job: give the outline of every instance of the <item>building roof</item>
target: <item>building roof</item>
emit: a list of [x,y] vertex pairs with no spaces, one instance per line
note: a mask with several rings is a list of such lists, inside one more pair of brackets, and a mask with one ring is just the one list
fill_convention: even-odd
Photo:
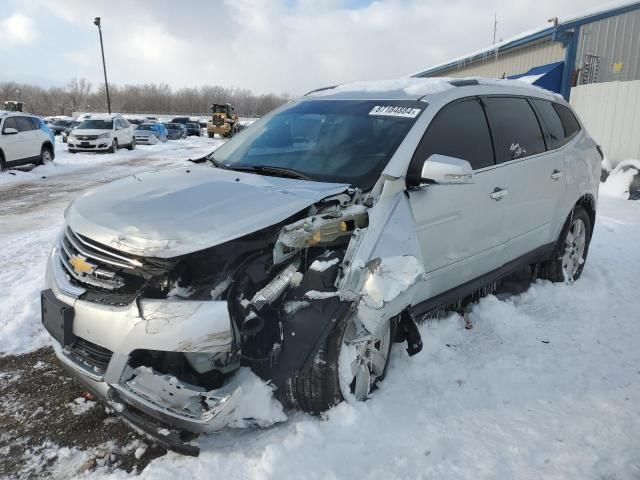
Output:
[[544,25],[525,32],[476,51],[434,66],[422,71],[416,72],[411,76],[418,77],[429,76],[436,73],[448,71],[479,60],[483,60],[499,52],[506,51],[543,40],[549,40],[559,38],[558,33],[592,22],[631,11],[640,8],[640,1],[630,1],[626,0],[606,4],[598,8],[583,12],[578,15],[559,19],[557,26]]

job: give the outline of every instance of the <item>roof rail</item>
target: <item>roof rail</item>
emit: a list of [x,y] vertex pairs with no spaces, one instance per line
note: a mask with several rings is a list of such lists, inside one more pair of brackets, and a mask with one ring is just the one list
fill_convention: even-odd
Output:
[[480,84],[477,79],[461,79],[459,80],[453,80],[449,82],[452,86],[458,87],[467,86],[478,85]]
[[340,84],[336,84],[336,85],[329,86],[316,89],[315,89],[304,94],[303,96],[307,96],[313,93],[319,92],[336,88],[336,87],[340,86]]

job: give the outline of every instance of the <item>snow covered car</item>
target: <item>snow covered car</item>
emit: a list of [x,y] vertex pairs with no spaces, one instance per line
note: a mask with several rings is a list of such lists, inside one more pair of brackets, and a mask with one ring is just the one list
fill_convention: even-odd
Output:
[[118,115],[93,115],[85,119],[78,125],[74,129],[67,137],[68,150],[71,154],[80,151],[106,151],[110,153],[116,153],[119,148],[125,147],[131,150],[135,149],[136,142],[133,136],[133,129],[127,120]]
[[161,123],[152,123],[148,122],[140,124],[135,130],[134,135],[135,139],[138,144],[155,144],[159,142],[167,142],[167,129]]
[[175,123],[167,123],[163,125],[165,125],[167,132],[167,137],[169,140],[178,139],[183,139],[187,137],[187,132],[186,128],[183,124]]
[[64,230],[51,251],[42,298],[43,324],[53,337],[56,356],[88,388],[127,419],[169,447],[190,453],[177,437],[156,433],[169,427],[205,433],[223,428],[244,391],[235,376],[245,366],[275,386],[275,395],[285,406],[319,414],[342,400],[365,400],[385,374],[393,342],[406,342],[408,354],[416,354],[423,345],[415,322],[488,291],[502,278],[525,267],[550,280],[574,282],[583,270],[595,216],[601,160],[594,143],[562,97],[520,82],[407,78],[389,82],[352,84],[316,91],[278,108],[192,166],[135,175],[80,194],[66,211]]

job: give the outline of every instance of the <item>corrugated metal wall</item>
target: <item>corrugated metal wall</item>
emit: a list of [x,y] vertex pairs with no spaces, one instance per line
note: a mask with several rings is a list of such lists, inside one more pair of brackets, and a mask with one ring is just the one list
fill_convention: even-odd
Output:
[[594,82],[603,82],[621,80],[640,80],[640,9],[614,16],[581,26],[575,66],[583,69],[578,80],[582,82],[585,77],[584,67],[589,65],[589,54],[597,56],[597,71]]
[[495,54],[487,56],[485,60],[478,61],[471,64],[461,65],[459,68],[437,73],[433,76],[457,77],[476,76],[499,78],[506,76],[523,73],[534,67],[564,60],[565,53],[562,43],[548,40],[536,44],[530,45],[514,50],[503,53],[498,53],[497,60]]
[[625,159],[640,159],[640,80],[633,81],[620,81],[582,85],[572,88],[570,102],[592,136],[603,148],[605,155],[614,165]]

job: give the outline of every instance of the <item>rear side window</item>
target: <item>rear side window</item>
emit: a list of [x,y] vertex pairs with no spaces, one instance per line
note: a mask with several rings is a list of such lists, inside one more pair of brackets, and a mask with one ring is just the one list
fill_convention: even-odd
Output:
[[565,106],[547,101],[538,99],[532,99],[535,106],[547,129],[548,133],[547,144],[549,149],[556,149],[569,142],[580,129],[579,124],[571,111]]
[[456,102],[443,107],[431,122],[416,151],[409,174],[413,178],[419,178],[423,162],[434,154],[440,154],[458,158],[468,161],[474,170],[494,165],[494,159],[490,134],[484,113],[481,105],[476,98]]
[[565,106],[560,104],[554,103],[553,106],[560,118],[564,129],[565,137],[567,141],[573,137],[580,129],[579,123],[574,115],[570,109]]
[[522,98],[502,97],[489,97],[483,99],[485,106],[493,138],[497,164],[545,152],[545,145],[542,132],[536,116],[532,108],[526,99]]
[[16,123],[18,127],[18,131],[23,132],[34,130],[36,129],[33,124],[28,117],[16,117]]

